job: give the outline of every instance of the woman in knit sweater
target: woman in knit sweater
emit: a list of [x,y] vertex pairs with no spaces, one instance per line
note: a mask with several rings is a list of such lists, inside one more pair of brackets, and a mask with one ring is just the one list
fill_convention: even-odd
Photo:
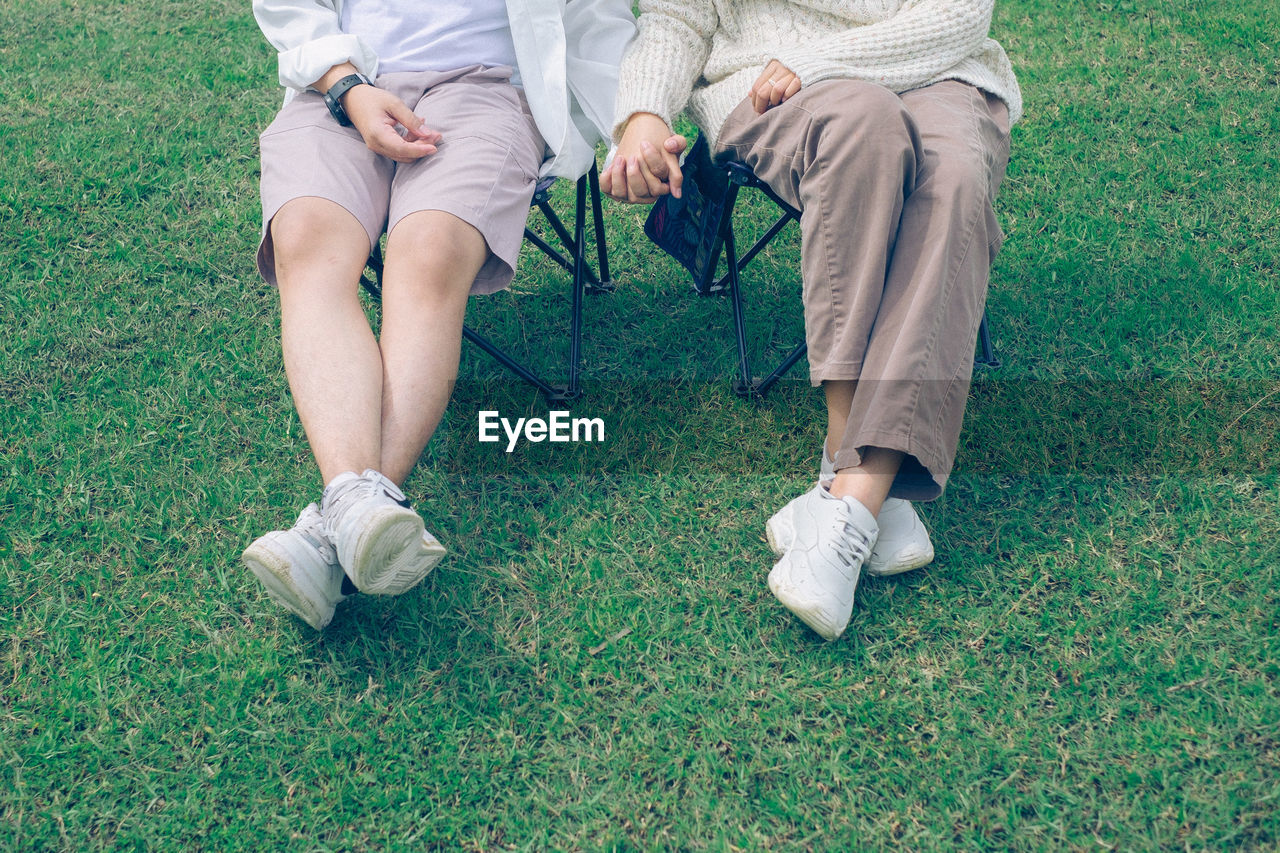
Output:
[[768,577],[771,590],[785,606],[828,641],[839,637],[849,622],[859,572],[893,574],[926,565],[933,557],[932,543],[909,500],[934,500],[945,488],[958,442],[990,267],[1002,237],[992,206],[1008,160],[1009,127],[1022,113],[1019,88],[1004,50],[988,36],[994,0],[641,0],[640,34],[625,54],[615,110],[617,153],[602,178],[603,190],[619,200],[642,204],[680,188],[679,156],[686,142],[670,130],[675,116],[685,109],[720,157],[742,160],[787,202],[801,209],[803,296],[811,381],[824,389],[829,419],[818,486],[786,504],[767,521],[766,532],[778,559]]

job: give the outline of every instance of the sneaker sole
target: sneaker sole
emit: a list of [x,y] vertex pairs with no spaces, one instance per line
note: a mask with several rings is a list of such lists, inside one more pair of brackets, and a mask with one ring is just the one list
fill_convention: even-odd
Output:
[[874,562],[874,553],[866,567],[866,572],[872,576],[881,577],[893,576],[924,567],[934,560],[935,554],[933,547],[924,549],[912,548],[899,551],[894,561],[890,563],[878,564]]
[[270,599],[295,615],[316,630],[323,630],[333,618],[333,611],[323,612],[314,604],[315,598],[324,598],[316,589],[304,589],[304,585],[292,576],[288,558],[273,550],[264,537],[251,544],[242,555],[242,562],[263,585]]
[[821,606],[816,602],[793,596],[789,590],[776,581],[771,571],[768,582],[770,591],[783,606],[827,642],[831,642],[839,638],[845,628],[837,628],[824,616]]
[[376,595],[400,595],[417,585],[433,570],[446,553],[446,549],[425,531],[421,518],[411,511],[388,508],[365,521],[351,552],[351,558],[342,564],[360,592]]
[[781,529],[783,525],[777,520],[780,513],[769,518],[766,524],[766,536],[769,546],[776,557],[782,557],[794,534],[790,527],[786,527],[785,532]]

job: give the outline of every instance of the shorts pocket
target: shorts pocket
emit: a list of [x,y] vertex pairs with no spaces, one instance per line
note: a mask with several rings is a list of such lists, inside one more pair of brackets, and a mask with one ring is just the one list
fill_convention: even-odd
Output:
[[278,112],[274,119],[260,135],[260,140],[289,131],[307,129],[326,131],[357,140],[363,145],[363,138],[356,128],[349,126],[345,127],[338,124],[333,118],[320,94],[313,92],[305,92],[296,96]]

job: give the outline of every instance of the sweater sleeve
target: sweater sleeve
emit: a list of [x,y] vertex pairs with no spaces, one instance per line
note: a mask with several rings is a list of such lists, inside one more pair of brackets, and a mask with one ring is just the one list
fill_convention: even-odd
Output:
[[843,30],[817,44],[787,45],[776,50],[776,58],[799,76],[803,85],[834,77],[851,77],[881,84],[895,91],[903,91],[923,85],[964,60],[982,52],[989,33],[994,0],[908,0],[897,14],[883,21]]
[[356,35],[342,33],[340,17],[332,0],[253,0],[254,15],[264,35],[278,51],[279,84],[292,89],[304,90],[334,66],[349,61],[362,73],[370,77],[376,76],[378,60],[373,50]]
[[639,33],[623,57],[614,114],[613,138],[618,139],[627,120],[638,111],[658,114],[671,128],[675,116],[685,107],[695,82],[702,73],[719,20],[712,0],[640,0]]

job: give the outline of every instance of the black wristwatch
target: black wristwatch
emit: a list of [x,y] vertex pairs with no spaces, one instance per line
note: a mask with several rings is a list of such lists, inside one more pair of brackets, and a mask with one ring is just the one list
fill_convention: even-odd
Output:
[[342,106],[341,97],[353,87],[361,84],[373,86],[373,82],[362,74],[356,73],[344,77],[339,80],[324,93],[323,97],[332,116],[341,126],[351,126],[351,122]]

